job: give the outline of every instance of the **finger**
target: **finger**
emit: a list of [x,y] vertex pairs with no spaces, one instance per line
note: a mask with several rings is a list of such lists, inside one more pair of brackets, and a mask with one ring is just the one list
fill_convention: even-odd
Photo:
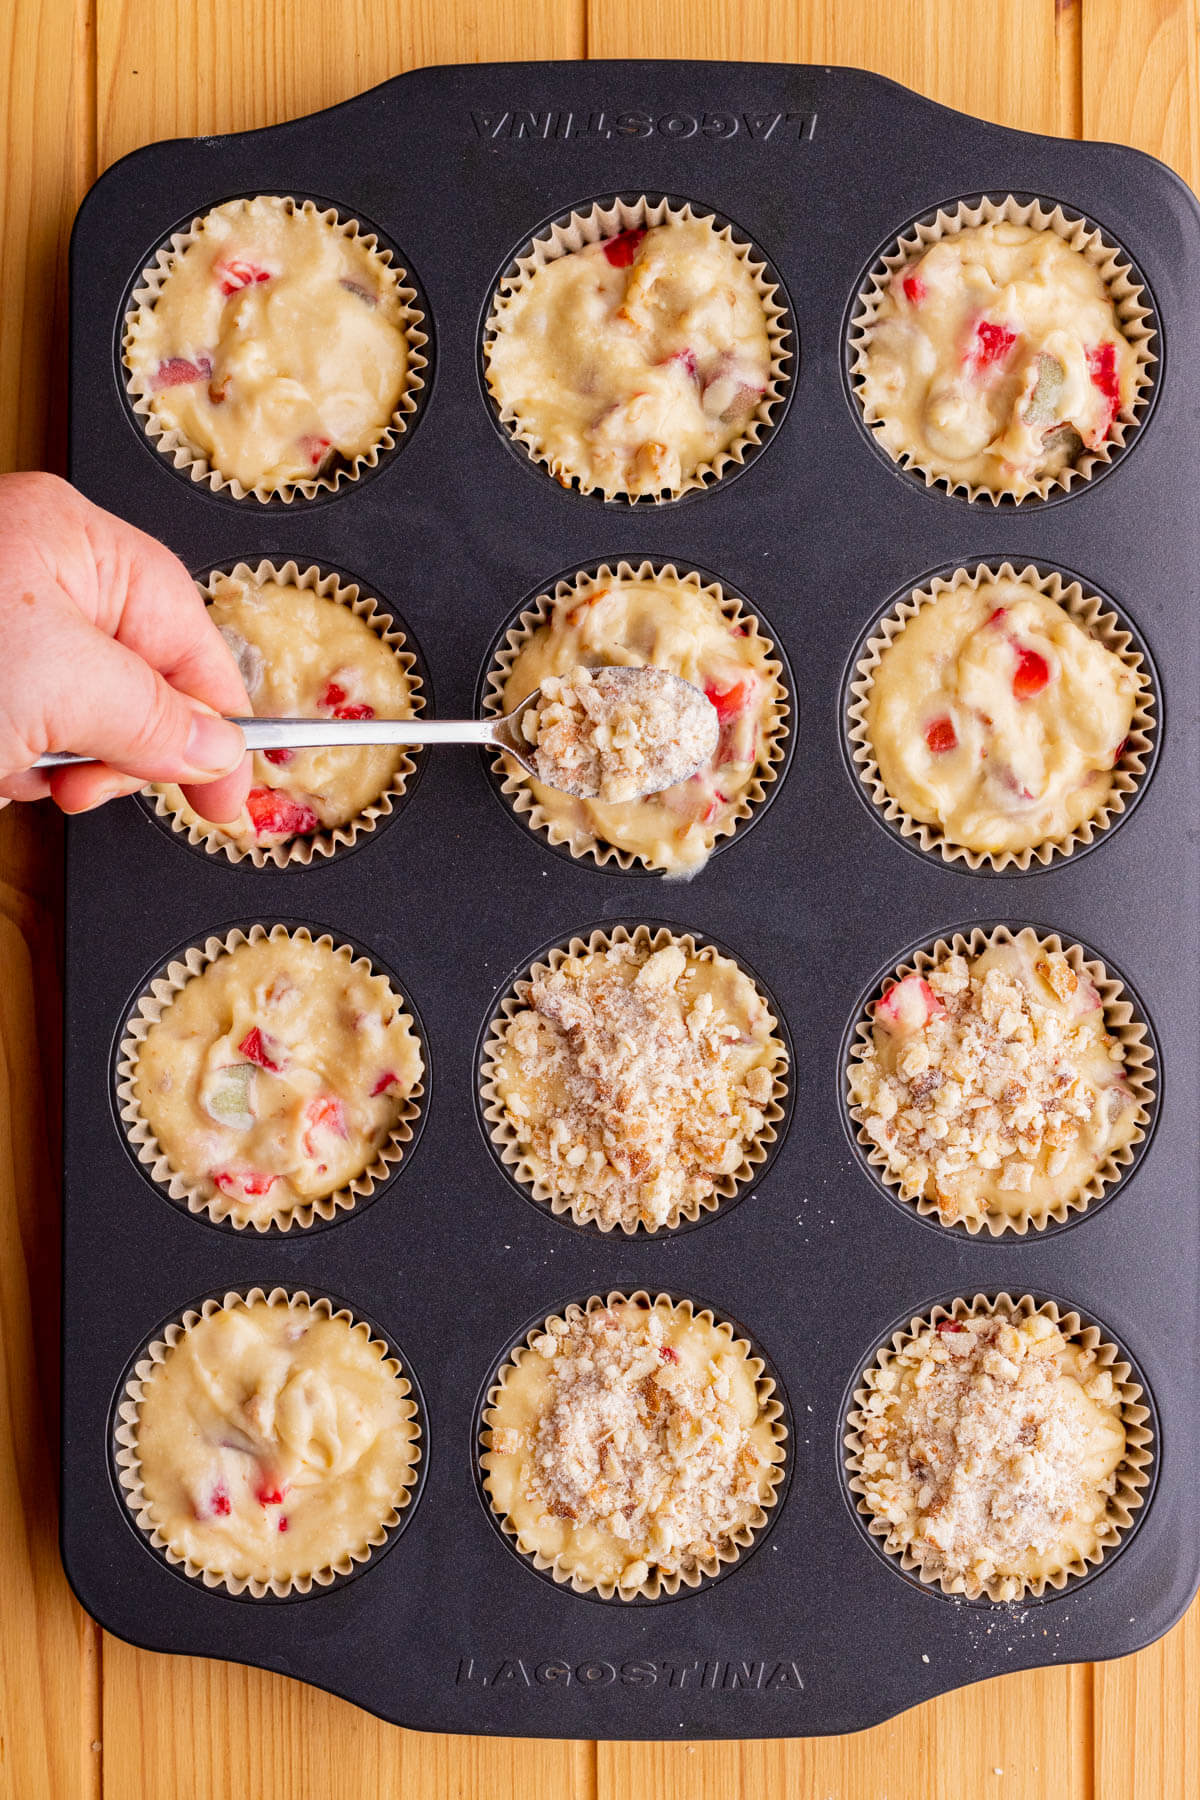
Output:
[[231,823],[239,818],[245,805],[252,778],[252,759],[248,754],[234,773],[201,786],[185,785],[183,791],[188,804],[204,819],[217,824]]
[[33,801],[48,797],[51,791],[48,777],[41,771],[29,770],[11,774],[0,780],[0,797],[5,801]]
[[55,802],[64,813],[72,815],[92,810],[111,800],[136,793],[144,784],[139,777],[123,774],[103,762],[71,766],[50,775],[49,790]]

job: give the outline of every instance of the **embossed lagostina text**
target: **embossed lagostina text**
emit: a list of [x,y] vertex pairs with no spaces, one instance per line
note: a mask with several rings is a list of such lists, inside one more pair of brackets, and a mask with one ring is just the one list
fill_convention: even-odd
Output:
[[511,1657],[492,1664],[466,1655],[458,1660],[455,1684],[514,1690],[539,1685],[595,1688],[617,1684],[627,1688],[661,1687],[756,1692],[803,1689],[804,1683],[796,1661],[769,1659],[738,1661],[715,1659],[624,1661],[550,1659],[542,1661],[528,1657]]
[[531,142],[663,137],[677,141],[699,138],[794,144],[812,140],[816,126],[816,114],[787,111],[738,112],[714,110],[657,114],[651,112],[595,110],[581,112],[563,108],[522,109],[514,108],[487,112],[473,111],[470,116],[473,134],[480,139]]

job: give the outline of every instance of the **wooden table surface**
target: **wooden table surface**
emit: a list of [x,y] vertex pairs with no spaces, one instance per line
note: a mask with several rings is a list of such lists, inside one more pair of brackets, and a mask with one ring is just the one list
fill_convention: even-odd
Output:
[[[1195,1800],[1200,1777],[1200,1604],[1163,1643],[1125,1661],[1013,1675],[943,1697],[874,1730],[842,1739],[659,1745],[437,1737],[401,1732],[323,1694],[271,1673],[138,1651],[99,1631],[72,1599],[58,1561],[56,1539],[59,977],[60,830],[48,808],[0,812],[0,1796],[18,1800],[450,1800],[643,1800],[1075,1800]],[[62,467],[65,417],[65,248],[72,216],[87,187],[115,158],[157,137],[236,131],[319,109],[413,66],[450,61],[647,56],[838,62],[878,70],[946,104],[1031,131],[1123,141],[1158,154],[1198,188],[1197,0],[0,0],[0,467]]]

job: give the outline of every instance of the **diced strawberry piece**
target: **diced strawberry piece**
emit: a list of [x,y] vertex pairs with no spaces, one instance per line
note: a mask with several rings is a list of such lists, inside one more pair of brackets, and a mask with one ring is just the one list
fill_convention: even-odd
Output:
[[299,447],[314,469],[319,468],[331,448],[331,439],[309,433],[298,440]]
[[1048,684],[1051,678],[1050,666],[1044,657],[1030,649],[1017,647],[1017,665],[1012,684],[1014,695],[1019,699],[1027,699],[1041,692]]
[[904,294],[911,304],[917,306],[926,296],[926,286],[922,279],[916,274],[910,274],[904,278],[902,285]]
[[1094,441],[1099,443],[1106,436],[1120,408],[1121,401],[1119,376],[1116,365],[1116,345],[1110,341],[1088,351],[1087,358],[1091,380],[1108,401],[1108,415],[1103,427]]
[[909,1031],[921,1028],[932,1018],[944,1012],[943,1004],[934,994],[927,982],[919,975],[913,974],[905,977],[886,991],[875,1007],[876,1018],[887,1026]]
[[218,277],[222,294],[227,297],[248,286],[269,281],[272,277],[272,272],[244,259],[230,258],[215,264],[215,271]]
[[256,1492],[255,1497],[261,1505],[281,1505],[284,1497],[284,1485],[265,1483]]
[[284,766],[291,762],[294,758],[295,753],[292,749],[284,747],[264,750],[263,754],[268,761],[277,766]]
[[678,1364],[680,1360],[678,1354],[673,1347],[664,1344],[659,1346],[659,1354],[661,1359],[673,1364]]
[[331,710],[345,703],[348,697],[346,689],[335,681],[330,680],[318,702],[320,706]]
[[939,1322],[936,1328],[940,1334],[960,1333],[967,1328],[959,1321],[951,1319],[947,1319]]
[[278,789],[267,787],[256,787],[251,789],[247,799],[247,809],[258,836],[274,835],[283,836],[305,835],[319,829],[319,819],[313,808],[303,801]]
[[642,241],[646,234],[646,227],[628,230],[606,241],[603,246],[605,255],[613,267],[627,267],[632,264]]
[[309,1122],[304,1139],[306,1153],[314,1158],[319,1154],[313,1143],[314,1135],[321,1132],[343,1139],[347,1136],[343,1105],[339,1096],[326,1094],[318,1096],[307,1105],[304,1118]]
[[395,1084],[398,1078],[394,1071],[389,1070],[382,1074],[370,1091],[370,1097],[376,1097],[384,1093]]
[[235,1198],[256,1198],[266,1195],[278,1177],[272,1174],[249,1171],[214,1171],[211,1176],[212,1181],[223,1192]]
[[207,1509],[196,1508],[199,1517],[222,1517],[229,1516],[231,1512],[231,1499],[223,1482],[218,1482],[213,1488],[207,1502]]
[[365,703],[353,703],[337,706],[334,710],[334,717],[343,720],[367,720],[375,718],[375,710],[370,704]]
[[286,1515],[281,1515],[278,1522],[278,1530],[285,1533],[288,1529],[288,1519]]
[[278,1073],[286,1067],[288,1060],[277,1040],[261,1031],[257,1026],[250,1029],[236,1048],[249,1061],[271,1072]]
[[999,607],[993,611],[986,622],[988,625],[999,624],[1005,620],[1007,616],[1007,609],[1003,607]]
[[740,715],[749,705],[757,686],[756,676],[748,672],[723,686],[715,682],[706,686],[704,690],[707,698],[717,711],[718,717],[722,724]]
[[1003,326],[987,320],[981,320],[977,323],[974,337],[966,359],[977,371],[1003,362],[1016,342],[1016,333]]
[[211,360],[201,355],[193,361],[183,357],[172,357],[161,362],[153,380],[155,391],[191,383],[210,376],[212,371]]
[[930,751],[935,754],[941,754],[954,750],[958,744],[957,735],[952,720],[944,715],[930,722],[925,729],[925,740]]

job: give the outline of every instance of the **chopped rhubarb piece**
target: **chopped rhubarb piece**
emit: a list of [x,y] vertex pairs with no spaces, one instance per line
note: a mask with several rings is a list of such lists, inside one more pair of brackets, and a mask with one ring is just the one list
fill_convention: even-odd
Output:
[[277,1039],[263,1033],[257,1026],[251,1028],[237,1046],[239,1053],[246,1057],[248,1061],[274,1073],[279,1073],[286,1067],[288,1059]]
[[318,1096],[307,1104],[304,1116],[308,1123],[304,1139],[306,1154],[315,1159],[319,1153],[313,1144],[314,1134],[322,1133],[344,1139],[348,1136],[342,1101],[335,1095],[327,1094]]
[[347,690],[338,682],[330,680],[327,685],[318,702],[320,706],[331,710],[345,703],[347,699]]
[[1114,413],[1120,408],[1120,385],[1116,362],[1116,344],[1109,341],[1087,352],[1089,374],[1093,383],[1110,402]]
[[1062,362],[1047,353],[1039,353],[1036,360],[1037,376],[1025,414],[1025,421],[1031,425],[1049,426],[1054,421],[1058,405],[1065,383],[1066,372]]
[[396,1082],[398,1078],[394,1071],[388,1070],[381,1075],[370,1091],[370,1097],[376,1097],[388,1091]]
[[705,685],[705,695],[716,710],[722,724],[744,712],[749,705],[758,684],[753,673],[748,672],[724,685],[716,681]]
[[664,1344],[659,1346],[659,1354],[661,1359],[674,1364],[678,1364],[680,1360],[678,1354],[673,1347]]
[[375,718],[375,709],[368,703],[350,703],[334,707],[334,717],[341,720],[367,720]]
[[886,991],[874,1008],[876,1019],[888,1027],[909,1031],[922,1028],[932,1018],[944,1012],[943,1004],[935,995],[927,982],[919,975],[913,974],[903,978]]
[[278,1530],[285,1533],[288,1529],[288,1519],[286,1515],[281,1515],[278,1522]]
[[1113,753],[1112,766],[1115,768],[1119,762],[1124,752],[1128,742],[1128,738],[1124,737],[1116,747]]
[[255,1498],[262,1506],[273,1505],[281,1505],[284,1497],[284,1484],[265,1483],[256,1492]]
[[613,267],[627,267],[632,264],[642,241],[646,234],[646,228],[642,227],[626,231],[606,241],[603,246],[605,256]]
[[215,271],[218,275],[222,294],[227,297],[243,288],[268,281],[273,277],[270,271],[241,258],[229,258],[215,265]]
[[274,835],[283,836],[305,835],[319,829],[319,819],[312,807],[305,802],[278,789],[267,787],[256,787],[251,789],[247,799],[247,809],[258,836]]
[[947,1319],[939,1322],[936,1328],[939,1333],[943,1334],[963,1332],[966,1328],[959,1320]]
[[256,1119],[251,1096],[255,1069],[248,1063],[223,1066],[214,1072],[211,1079],[204,1082],[201,1089],[201,1102],[205,1110],[214,1121],[232,1130],[246,1131],[251,1129]]
[[298,440],[299,447],[314,469],[319,468],[326,458],[331,447],[331,439],[309,433]]
[[910,274],[904,278],[902,284],[903,292],[911,304],[915,306],[921,303],[926,294],[926,288],[922,279],[917,274]]
[[1007,618],[1007,608],[1001,607],[993,611],[986,622],[989,625],[1000,624]]
[[211,360],[201,355],[193,361],[183,357],[172,357],[161,362],[153,380],[154,389],[160,390],[191,383],[210,376],[212,371]]
[[264,750],[263,754],[268,761],[277,766],[285,766],[294,759],[295,751],[285,747],[278,747]]
[[230,1516],[231,1510],[231,1499],[223,1482],[216,1482],[205,1505],[196,1507],[197,1516],[201,1518]]
[[947,716],[942,716],[933,720],[926,726],[924,736],[929,750],[936,755],[954,750],[958,744],[957,735],[952,720]]
[[693,379],[697,377],[698,369],[697,361],[694,351],[689,348],[684,348],[663,359],[664,364],[679,363],[687,376]]
[[974,337],[966,359],[976,371],[1001,363],[1005,360],[1016,341],[1016,333],[1003,326],[987,320],[981,320],[977,323]]
[[373,310],[378,304],[378,296],[365,286],[358,282],[348,278],[340,278],[339,285],[344,289],[353,294]]
[[1050,666],[1044,657],[1031,649],[1017,647],[1017,666],[1013,678],[1013,693],[1019,699],[1027,699],[1041,692],[1048,684],[1051,678]]
[[252,1171],[213,1171],[211,1178],[214,1184],[224,1193],[236,1198],[255,1198],[265,1196],[278,1177],[274,1175]]
[[714,822],[728,802],[728,797],[715,789],[713,795],[699,822],[706,825]]

